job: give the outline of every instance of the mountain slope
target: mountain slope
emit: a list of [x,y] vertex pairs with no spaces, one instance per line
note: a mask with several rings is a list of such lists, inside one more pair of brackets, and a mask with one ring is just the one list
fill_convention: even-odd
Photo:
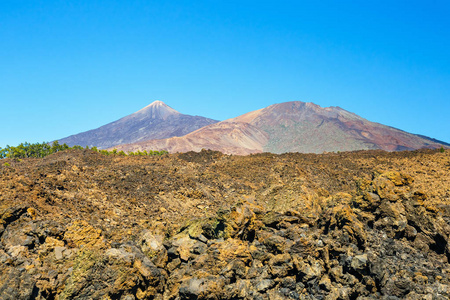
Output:
[[141,110],[108,124],[98,128],[64,138],[59,140],[60,143],[65,143],[71,146],[75,145],[88,146],[96,146],[103,149],[126,143],[133,143],[145,140],[169,138],[176,136],[183,136],[204,126],[218,122],[218,121],[199,116],[194,116],[182,114],[167,105],[161,101],[155,101]]
[[413,134],[391,127],[369,121],[355,114],[338,107],[329,107],[323,108],[315,104],[296,101],[271,105],[267,108],[238,117],[227,121],[235,122],[244,121],[268,133],[268,143],[264,145],[264,151],[277,153],[290,152],[301,152],[320,153],[324,151],[345,151],[379,149],[388,151],[411,150],[429,147],[435,148],[446,144],[429,138]]
[[165,140],[151,140],[132,145],[123,145],[117,148],[125,151],[149,149],[173,152],[199,151],[203,148],[216,150],[231,154],[246,154],[262,152],[282,153],[289,152],[318,153],[326,152],[380,149],[388,151],[409,150],[424,148],[437,148],[448,144],[426,137],[413,134],[391,127],[377,123],[371,122],[355,114],[338,107],[329,107],[323,108],[312,103],[295,101],[277,104],[208,126],[182,137]]
[[261,153],[263,150],[263,145],[267,144],[268,138],[267,133],[247,123],[220,122],[206,126],[184,136],[180,137],[174,137],[167,139],[162,139],[145,141],[132,144],[126,144],[113,147],[119,150],[133,151],[149,149],[158,150],[166,150],[171,153],[193,151],[197,152],[203,149],[207,149],[240,155],[244,155],[252,153]]

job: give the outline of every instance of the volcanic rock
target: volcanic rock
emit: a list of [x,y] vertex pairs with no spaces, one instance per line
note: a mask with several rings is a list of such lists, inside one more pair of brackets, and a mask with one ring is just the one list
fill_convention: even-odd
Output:
[[398,152],[368,151],[333,154],[259,154],[248,156],[232,156],[210,151],[194,152],[154,157],[104,156],[91,150],[71,150],[57,153],[42,159],[4,160],[10,165],[0,164],[0,218],[3,230],[0,234],[0,299],[400,299],[448,299],[450,295],[450,208],[450,153],[430,150]]

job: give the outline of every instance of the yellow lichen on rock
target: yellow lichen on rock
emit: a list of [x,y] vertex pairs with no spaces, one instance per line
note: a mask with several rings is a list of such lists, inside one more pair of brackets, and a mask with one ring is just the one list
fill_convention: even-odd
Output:
[[71,243],[76,247],[84,246],[90,248],[95,247],[99,247],[104,246],[104,242],[101,233],[101,229],[96,229],[91,225],[85,221],[74,221],[67,229],[64,235],[64,239]]
[[37,214],[35,209],[31,207],[27,209],[27,212],[30,217],[34,220],[36,219]]
[[45,241],[45,245],[49,248],[59,247],[63,247],[64,245],[64,241],[59,240],[52,237],[46,237]]
[[398,186],[407,185],[411,184],[413,181],[412,177],[408,176],[410,175],[403,174],[399,172],[393,171],[389,171],[381,174],[382,177],[385,177],[394,183],[394,185]]

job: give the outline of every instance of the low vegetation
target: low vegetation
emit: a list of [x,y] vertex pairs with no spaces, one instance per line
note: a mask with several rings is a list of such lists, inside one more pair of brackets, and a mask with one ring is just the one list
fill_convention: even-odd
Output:
[[115,155],[128,156],[126,155],[135,156],[159,156],[164,155],[170,153],[166,151],[165,150],[159,151],[154,151],[152,150],[148,151],[144,150],[143,152],[139,151],[135,152],[130,152],[118,151],[115,149],[111,150],[113,151],[104,150],[100,150],[98,151],[102,154],[109,155]]
[[84,148],[82,146],[76,145],[71,147],[66,144],[59,144],[58,141],[55,141],[51,144],[46,142],[40,143],[35,143],[31,144],[26,142],[22,143],[17,146],[11,146],[7,145],[6,148],[0,148],[0,159],[7,158],[17,159],[30,158],[41,158],[57,152],[72,149],[89,149],[93,151],[99,152],[105,155],[118,155],[125,156],[129,155],[148,156],[160,156],[169,153],[165,150],[159,151],[152,151],[154,150],[140,152],[142,151],[124,153],[124,151],[118,151],[115,149],[111,151],[105,150],[100,150],[95,147],[90,148],[87,146]]

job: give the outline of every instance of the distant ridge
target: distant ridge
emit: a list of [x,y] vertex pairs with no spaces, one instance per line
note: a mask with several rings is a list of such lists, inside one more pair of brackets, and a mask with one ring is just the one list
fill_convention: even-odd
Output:
[[75,145],[88,146],[90,147],[95,146],[101,149],[113,147],[120,144],[133,143],[146,140],[167,138],[185,135],[207,125],[216,123],[219,121],[199,116],[194,116],[182,114],[161,101],[154,101],[154,102],[138,111],[113,122],[92,130],[73,135],[65,138],[59,139],[59,143],[65,143],[71,146]]
[[250,112],[243,115],[201,128],[182,137],[175,137],[167,139],[158,139],[118,146],[118,150],[132,151],[148,149],[176,152],[199,151],[204,148],[221,151],[225,153],[243,155],[253,153],[267,152],[278,153],[293,152],[312,153],[380,149],[388,151],[412,150],[424,148],[437,148],[450,145],[431,138],[413,134],[388,126],[372,122],[339,107],[327,107],[323,108],[313,103],[307,103],[299,101],[295,101],[271,105],[265,108]]
[[418,136],[428,140],[432,142],[432,143],[436,143],[444,145],[450,147],[450,143],[447,143],[443,141],[436,139],[432,138],[422,135],[418,134]]

